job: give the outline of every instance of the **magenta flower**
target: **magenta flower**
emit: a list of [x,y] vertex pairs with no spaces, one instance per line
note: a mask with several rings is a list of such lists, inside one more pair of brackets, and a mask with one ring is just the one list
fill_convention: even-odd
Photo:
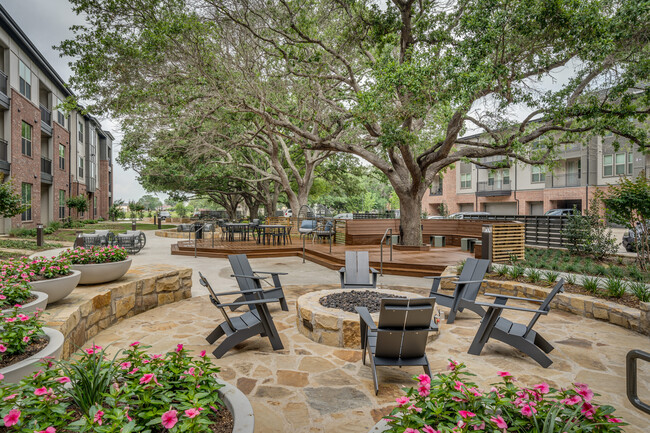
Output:
[[145,374],[139,381],[140,384],[146,384],[150,382],[151,382],[151,380],[155,378],[154,374]]
[[127,361],[120,364],[120,368],[123,370],[125,370],[130,369],[132,364],[131,363]]
[[441,431],[440,430],[436,430],[432,427],[428,425],[426,425],[422,428],[422,432],[425,433],[441,433]]
[[46,387],[41,387],[43,388],[38,388],[34,390],[34,394],[37,396],[39,396],[47,394],[48,391]]
[[459,409],[458,413],[463,419],[467,418],[471,418],[476,416],[476,414],[470,411],[460,410]]
[[506,429],[509,427],[508,426],[504,419],[499,415],[499,416],[494,417],[490,418],[490,421],[496,424],[498,428]]
[[183,349],[183,344],[178,344],[176,350],[176,352],[181,352]]
[[129,372],[127,373],[130,375],[135,374],[138,370],[139,372],[139,368],[135,368]]
[[450,361],[447,367],[447,370],[452,371],[454,371],[459,364],[457,361],[451,360]]
[[66,376],[62,377],[60,377],[56,379],[56,381],[62,384],[71,382],[70,378]]
[[424,384],[430,384],[431,380],[430,376],[426,374],[422,374],[417,377],[421,385]]
[[205,357],[206,356],[206,352],[207,351],[203,350],[201,351],[199,356],[201,357]]
[[560,402],[566,405],[574,405],[578,403],[582,400],[580,396],[576,395],[573,395],[573,396],[563,399]]
[[577,390],[578,394],[582,396],[584,398],[585,402],[590,402],[592,399],[594,395],[593,391],[587,387],[583,388]]
[[39,431],[38,433],[56,433],[56,429],[54,427],[50,426],[51,427],[48,427],[44,430]]
[[133,347],[137,346],[141,343],[138,341],[136,341],[132,343],[128,346]]
[[409,398],[405,396],[395,399],[399,407],[402,407],[410,402]]
[[509,378],[512,377],[512,374],[508,372],[504,371],[499,371],[498,370],[497,375],[505,378]]
[[544,394],[548,393],[550,389],[548,384],[546,383],[540,383],[542,384],[535,385],[534,388],[540,392],[538,393]]
[[455,381],[455,384],[454,389],[460,391],[462,390],[464,385],[463,383],[459,381]]
[[3,420],[5,424],[5,427],[10,427],[17,424],[19,420],[21,413],[20,411],[16,409],[11,409],[8,414],[3,417]]
[[184,411],[185,415],[189,418],[193,418],[200,414],[200,412],[204,409],[202,408],[192,408]]
[[537,413],[537,411],[532,405],[528,404],[526,405],[524,405],[521,410],[522,415],[529,417],[533,415],[535,413]]
[[589,403],[586,402],[582,404],[581,413],[583,413],[585,417],[591,420],[597,408]]
[[105,413],[101,410],[97,411],[94,417],[94,422],[101,426],[103,422],[102,418],[104,414]]
[[611,417],[613,418],[609,418],[608,416],[607,420],[608,422],[615,423],[621,423],[623,422],[622,419]]
[[5,345],[0,343],[0,353],[2,353],[6,352],[7,348]]
[[430,384],[426,383],[421,385],[418,388],[419,395],[423,397],[427,397],[430,393]]
[[0,373],[0,380],[3,380],[4,379],[4,375]]
[[404,430],[404,433],[420,433],[420,431],[416,429],[410,428],[406,428],[408,429]]
[[170,410],[166,412],[161,416],[162,422],[163,427],[170,429],[174,427],[178,421],[177,415],[177,411],[175,410]]

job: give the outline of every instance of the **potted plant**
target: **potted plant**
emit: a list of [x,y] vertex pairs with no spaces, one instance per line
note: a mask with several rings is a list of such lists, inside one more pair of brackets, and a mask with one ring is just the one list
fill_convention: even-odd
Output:
[[3,274],[0,280],[0,313],[5,314],[10,314],[13,308],[18,308],[22,314],[35,311],[38,309],[45,309],[48,301],[48,295],[45,293],[33,291],[29,282],[22,279],[6,279]]
[[38,370],[41,360],[45,358],[52,358],[57,359],[60,355],[64,340],[63,335],[55,329],[44,327],[39,316],[40,309],[33,313],[22,313],[18,308],[14,308],[9,314],[0,313],[1,332],[0,337],[0,378],[5,382],[16,383],[24,377]]
[[59,254],[59,257],[70,261],[72,269],[81,272],[79,284],[98,284],[113,281],[122,277],[130,268],[132,261],[128,256],[126,249],[122,247],[112,246],[94,246],[89,248],[80,247],[73,249],[69,249]]
[[44,364],[40,374],[25,378],[18,384],[10,384],[0,388],[0,424],[10,432],[57,431],[88,431],[101,432],[142,431],[137,427],[144,427],[152,433],[171,431],[193,432],[226,431],[224,427],[231,425],[234,433],[253,433],[253,416],[250,404],[242,393],[233,397],[232,388],[215,378],[219,370],[203,352],[197,357],[190,357],[181,344],[176,350],[163,355],[148,354],[138,342],[133,342],[126,351],[109,360],[102,348],[94,345],[76,356],[73,361]]
[[397,405],[388,416],[372,428],[370,433],[387,432],[429,433],[452,432],[466,433],[476,431],[505,432],[509,429],[534,433],[579,431],[602,432],[622,432],[621,426],[627,425],[613,415],[614,408],[606,405],[597,405],[593,399],[595,395],[586,384],[576,383],[571,386],[557,390],[542,382],[530,388],[517,386],[511,373],[502,371],[498,372],[501,382],[493,384],[489,391],[479,389],[477,385],[467,379],[474,375],[465,371],[465,365],[449,360],[449,374],[437,374],[431,378],[426,373],[416,377],[419,386],[407,390],[405,395],[396,399]]
[[68,260],[54,257],[49,259],[44,257],[38,257],[32,258],[23,257],[19,259],[9,260],[2,262],[3,280],[8,281],[17,281],[21,280],[29,282],[34,290],[47,294],[49,304],[53,303],[68,296],[74,289],[77,285],[81,276],[80,272],[72,270]]

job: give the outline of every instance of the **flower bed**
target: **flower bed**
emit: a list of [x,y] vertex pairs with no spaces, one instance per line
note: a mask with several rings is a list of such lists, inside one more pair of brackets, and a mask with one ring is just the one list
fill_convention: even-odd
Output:
[[408,389],[405,396],[397,398],[397,406],[385,420],[376,426],[373,432],[414,433],[470,432],[475,431],[505,432],[510,431],[551,432],[583,431],[596,432],[621,432],[622,420],[613,416],[614,408],[606,405],[597,405],[593,399],[595,395],[586,384],[576,383],[569,387],[557,390],[542,382],[530,388],[520,387],[509,372],[498,372],[502,382],[493,384],[490,390],[479,390],[477,385],[469,380],[472,375],[465,370],[465,365],[450,360],[448,374],[437,374],[433,377],[423,374],[415,378],[418,382],[417,388]]
[[58,257],[68,260],[71,264],[75,265],[98,264],[118,262],[126,260],[128,258],[128,254],[125,248],[116,246],[110,246],[100,247],[94,246],[89,248],[80,247],[66,250],[60,253]]
[[3,278],[0,282],[0,311],[6,309],[14,307],[19,307],[32,301],[36,298],[32,293],[31,286],[26,280],[6,279]]
[[37,311],[32,314],[25,314],[20,312],[18,308],[14,308],[10,314],[4,314],[0,313],[0,324],[1,328],[0,339],[0,368],[6,367],[22,360],[39,351],[47,342],[42,331],[43,325],[39,316],[41,312]]
[[18,259],[11,259],[0,263],[1,268],[0,275],[3,281],[26,281],[30,282],[56,278],[69,275],[71,271],[70,268],[70,261],[64,258],[58,258],[54,257],[49,259],[44,257],[36,257],[32,259],[25,257]]
[[198,358],[192,358],[180,343],[176,350],[165,355],[149,355],[144,352],[147,348],[134,341],[128,350],[112,359],[106,357],[101,347],[95,346],[85,350],[76,361],[44,364],[42,371],[23,380],[18,384],[8,384],[0,388],[0,418],[7,431],[25,432],[86,431],[104,432],[139,431],[145,426],[152,432],[175,431],[194,432],[213,431],[220,432],[219,427],[233,424],[219,396],[219,390],[224,386],[215,380],[218,370],[203,351]]

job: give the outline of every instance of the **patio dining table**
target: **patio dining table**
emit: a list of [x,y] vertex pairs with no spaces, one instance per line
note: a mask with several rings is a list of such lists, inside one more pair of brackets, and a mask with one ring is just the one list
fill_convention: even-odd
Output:
[[[287,233],[287,226],[285,225],[274,224],[272,225],[266,224],[268,225],[259,225],[254,228],[257,230],[258,235],[257,239],[257,243],[267,244],[267,237],[268,239],[268,244],[271,245],[271,238],[273,239],[273,243],[275,243],[275,237],[281,237],[284,245],[286,245]],[[280,241],[278,238],[278,245]]]
[[240,240],[243,241],[248,240],[249,230],[249,223],[227,223],[222,226],[226,229],[227,239],[229,241],[235,241],[235,234],[240,232]]

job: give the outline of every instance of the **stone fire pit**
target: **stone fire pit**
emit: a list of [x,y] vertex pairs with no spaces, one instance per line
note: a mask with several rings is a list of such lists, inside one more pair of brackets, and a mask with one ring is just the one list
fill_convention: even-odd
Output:
[[[296,324],[299,331],[313,341],[330,346],[352,348],[360,348],[359,314],[347,312],[340,309],[330,308],[321,305],[320,299],[328,295],[354,291],[350,289],[332,289],[313,292],[300,296],[296,303],[297,314]],[[390,297],[398,297],[417,298],[422,297],[416,293],[384,289],[375,289],[374,291]],[[378,319],[378,312],[371,315],[376,323]],[[429,335],[435,338],[435,333],[430,333]]]

